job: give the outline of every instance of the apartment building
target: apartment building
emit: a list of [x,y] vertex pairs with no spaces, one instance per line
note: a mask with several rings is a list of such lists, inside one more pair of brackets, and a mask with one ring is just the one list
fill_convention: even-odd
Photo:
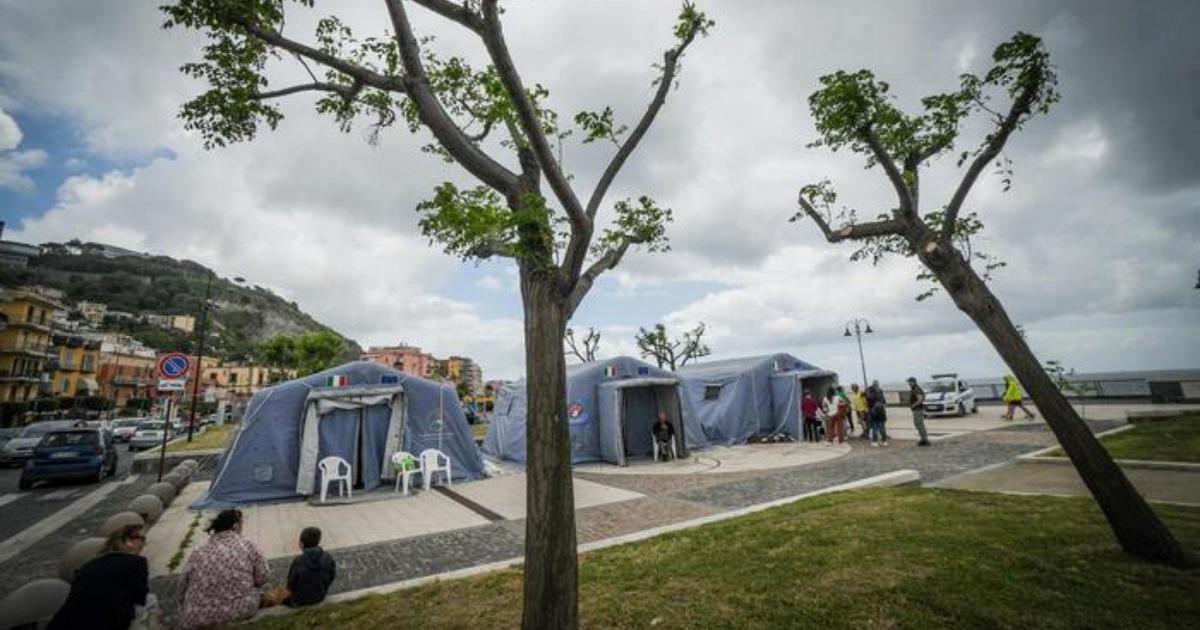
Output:
[[0,314],[8,323],[0,332],[0,402],[25,402],[35,399],[38,395],[43,372],[51,355],[51,320],[65,308],[60,302],[46,292],[33,287],[0,290]]

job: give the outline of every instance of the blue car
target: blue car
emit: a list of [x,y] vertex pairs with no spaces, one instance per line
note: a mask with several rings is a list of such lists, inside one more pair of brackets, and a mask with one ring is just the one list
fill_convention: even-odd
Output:
[[97,482],[103,481],[105,477],[115,475],[117,471],[118,457],[113,438],[107,430],[96,428],[74,428],[49,431],[33,450],[33,456],[26,464],[19,481],[19,488],[26,491],[37,481],[67,479],[87,479]]

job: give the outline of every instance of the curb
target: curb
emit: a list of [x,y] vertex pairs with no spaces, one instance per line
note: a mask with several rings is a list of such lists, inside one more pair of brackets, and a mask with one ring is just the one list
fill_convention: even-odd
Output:
[[[636,532],[629,534],[578,545],[576,553],[584,553],[644,540],[670,533],[726,520],[823,495],[870,487],[888,487],[919,484],[921,475],[915,470],[904,469],[750,506]],[[519,556],[505,560],[407,580],[331,595],[323,602],[311,608],[355,600],[369,595],[382,595],[439,581],[465,578],[507,569],[523,564],[525,557]],[[286,616],[303,609],[293,609],[282,605],[262,610],[243,624],[268,617]]]

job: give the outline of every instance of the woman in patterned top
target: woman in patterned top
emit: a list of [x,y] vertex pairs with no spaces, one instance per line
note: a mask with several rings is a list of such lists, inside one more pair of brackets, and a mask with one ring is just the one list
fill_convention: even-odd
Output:
[[179,589],[181,594],[179,626],[185,630],[225,624],[247,618],[255,614],[259,607],[262,588],[267,582],[269,571],[265,558],[253,543],[242,538],[242,513],[235,509],[228,509],[219,513],[206,530],[211,534],[209,540],[190,555],[182,574]]

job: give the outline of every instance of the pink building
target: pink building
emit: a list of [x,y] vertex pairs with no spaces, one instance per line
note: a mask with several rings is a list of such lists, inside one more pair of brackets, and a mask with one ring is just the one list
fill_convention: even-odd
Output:
[[428,377],[432,368],[432,364],[436,361],[431,355],[423,352],[418,347],[403,345],[386,347],[371,347],[362,355],[361,359],[380,363],[417,377]]

